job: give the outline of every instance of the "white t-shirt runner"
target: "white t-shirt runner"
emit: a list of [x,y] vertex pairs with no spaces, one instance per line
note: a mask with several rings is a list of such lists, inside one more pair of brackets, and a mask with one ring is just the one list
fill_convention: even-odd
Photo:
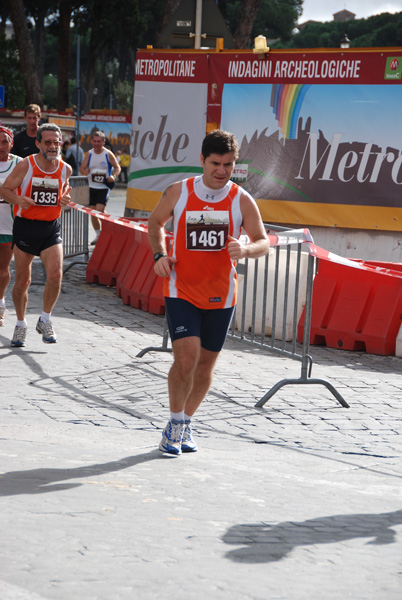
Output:
[[[11,236],[13,227],[13,219],[12,206],[6,202],[3,198],[0,197],[0,235],[6,235]],[[7,161],[0,161],[0,189],[3,184],[18,162],[19,162],[23,159],[14,155],[9,155],[11,159]]]
[[89,171],[88,177],[89,187],[96,189],[105,189],[108,187],[105,183],[107,179],[111,174],[113,169],[108,156],[108,152],[105,150],[98,154],[92,149],[89,153],[88,165]]

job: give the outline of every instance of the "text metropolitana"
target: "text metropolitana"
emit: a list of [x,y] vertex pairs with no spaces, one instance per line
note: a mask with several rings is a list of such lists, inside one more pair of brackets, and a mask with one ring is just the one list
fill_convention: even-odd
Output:
[[136,75],[147,76],[180,77],[195,77],[196,60],[183,60],[161,59],[138,59],[136,67]]

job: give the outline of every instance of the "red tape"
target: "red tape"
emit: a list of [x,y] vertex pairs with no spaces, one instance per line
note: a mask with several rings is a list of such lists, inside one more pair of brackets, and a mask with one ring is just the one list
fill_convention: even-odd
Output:
[[[369,265],[339,256],[316,245],[308,228],[294,229],[276,233],[271,233],[267,234],[271,247],[289,245],[303,243],[307,244],[309,254],[317,258],[351,267],[357,269],[373,272],[377,272],[388,275],[402,277],[402,272],[372,265]],[[142,231],[147,230],[147,221],[140,223],[124,217],[116,218],[107,213],[102,213],[93,209],[75,203],[70,201],[68,206],[72,208],[96,217],[102,220],[106,220],[111,222],[125,225]],[[167,233],[168,238],[173,234]]]

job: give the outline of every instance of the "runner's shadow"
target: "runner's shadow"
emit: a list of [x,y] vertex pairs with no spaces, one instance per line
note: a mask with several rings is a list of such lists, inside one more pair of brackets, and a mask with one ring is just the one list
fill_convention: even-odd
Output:
[[70,489],[81,486],[82,483],[54,483],[67,480],[97,476],[125,469],[154,460],[164,458],[159,449],[154,450],[135,456],[128,457],[115,461],[69,469],[47,468],[43,468],[21,471],[8,472],[0,475],[0,496],[8,496],[26,494],[35,494],[52,492]]
[[27,348],[13,347],[11,345],[11,339],[3,335],[0,335],[0,360],[5,359],[13,355],[20,353],[22,360],[26,361],[29,355],[40,355],[48,353],[45,351],[36,351],[25,349]]
[[235,562],[252,563],[266,563],[278,561],[284,558],[296,547],[341,542],[357,538],[372,538],[366,543],[379,545],[395,543],[396,533],[391,527],[402,524],[402,509],[391,513],[338,515],[308,520],[301,522],[284,522],[272,525],[266,523],[239,524],[230,528],[222,538],[225,543],[243,547],[227,552],[226,557]]

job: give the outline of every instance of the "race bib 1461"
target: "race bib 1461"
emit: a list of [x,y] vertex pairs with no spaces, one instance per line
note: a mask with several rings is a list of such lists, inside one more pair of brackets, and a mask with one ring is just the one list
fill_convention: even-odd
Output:
[[186,229],[187,249],[192,250],[207,250],[211,251],[222,250],[226,245],[227,237],[229,233],[229,211],[207,211],[203,212],[197,211],[186,211]]

